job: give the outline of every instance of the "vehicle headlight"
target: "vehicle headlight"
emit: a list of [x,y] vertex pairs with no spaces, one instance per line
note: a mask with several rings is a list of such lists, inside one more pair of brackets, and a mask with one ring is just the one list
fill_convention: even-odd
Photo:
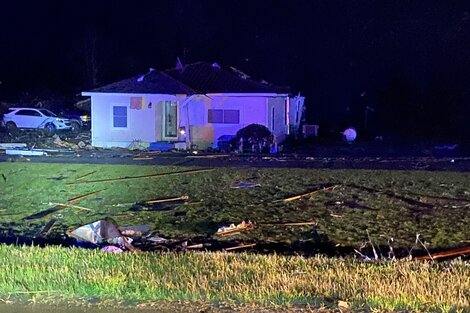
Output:
[[85,122],[89,121],[90,117],[87,115],[84,115],[80,116],[80,117],[83,122]]
[[63,119],[57,118],[56,117],[56,121],[60,123],[63,123],[65,121]]

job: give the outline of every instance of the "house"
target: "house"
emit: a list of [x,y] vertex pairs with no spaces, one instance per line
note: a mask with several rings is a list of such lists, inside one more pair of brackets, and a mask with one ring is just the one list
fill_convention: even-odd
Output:
[[238,130],[252,123],[265,125],[274,135],[278,143],[282,142],[290,132],[297,130],[303,107],[304,97],[289,95],[288,89],[253,80],[245,74],[234,68],[223,68],[216,63],[212,64],[200,62],[165,71],[150,70],[147,74],[127,79],[84,92],[82,95],[91,97],[92,135],[92,145],[99,147],[127,147],[135,140],[146,142],[163,142],[174,143],[176,148],[187,148],[196,146],[200,149],[216,146],[218,138],[225,135],[235,135]]

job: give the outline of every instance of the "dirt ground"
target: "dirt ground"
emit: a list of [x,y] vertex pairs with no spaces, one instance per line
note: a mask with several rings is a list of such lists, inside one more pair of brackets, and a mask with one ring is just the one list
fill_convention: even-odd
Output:
[[328,144],[322,144],[308,143],[285,149],[285,153],[262,155],[258,154],[212,153],[199,152],[195,154],[191,152],[156,152],[148,153],[119,148],[113,149],[100,149],[91,147],[91,135],[88,130],[77,134],[65,132],[49,137],[38,131],[21,131],[15,135],[10,134],[2,130],[0,134],[0,143],[26,143],[28,148],[41,149],[48,149],[47,156],[37,157],[26,157],[5,155],[0,149],[0,161],[26,161],[60,163],[119,164],[174,165],[216,167],[230,167],[311,168],[348,169],[424,170],[429,171],[456,171],[463,172],[470,171],[470,151],[465,147],[458,146],[454,148],[444,145],[419,144],[397,145],[378,143],[360,143],[348,144],[344,143]]

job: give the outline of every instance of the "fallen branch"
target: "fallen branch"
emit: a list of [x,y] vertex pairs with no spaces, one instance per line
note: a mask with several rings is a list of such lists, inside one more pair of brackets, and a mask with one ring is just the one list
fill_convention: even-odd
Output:
[[227,251],[231,251],[241,249],[248,248],[256,246],[256,244],[245,244],[247,245],[243,245],[232,247],[230,247],[223,250]]
[[338,186],[336,185],[331,185],[333,186],[326,187],[309,192],[302,194],[298,195],[283,199],[282,201],[285,202],[289,202],[297,200],[305,197],[310,196],[319,192],[327,190],[333,190]]
[[87,184],[105,182],[121,181],[135,179],[141,179],[159,177],[164,176],[168,176],[185,174],[189,174],[205,172],[215,170],[211,168],[208,169],[205,169],[189,170],[177,172],[163,173],[145,175],[137,176],[132,176],[116,178],[104,179],[90,181],[74,182],[70,182],[66,185]]

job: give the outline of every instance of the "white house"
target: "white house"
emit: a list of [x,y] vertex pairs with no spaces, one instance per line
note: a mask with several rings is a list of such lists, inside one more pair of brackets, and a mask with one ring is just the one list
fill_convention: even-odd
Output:
[[151,69],[147,74],[117,82],[82,93],[82,95],[91,97],[92,134],[92,145],[99,147],[127,147],[135,140],[146,142],[170,142],[181,148],[189,147],[195,145],[201,149],[216,145],[218,138],[224,135],[235,135],[238,130],[252,123],[264,125],[272,131],[278,143],[282,142],[290,132],[297,130],[303,108],[304,96],[290,96],[287,89],[252,80],[248,76],[233,68],[225,69],[216,64],[210,64],[201,62],[162,72]]

